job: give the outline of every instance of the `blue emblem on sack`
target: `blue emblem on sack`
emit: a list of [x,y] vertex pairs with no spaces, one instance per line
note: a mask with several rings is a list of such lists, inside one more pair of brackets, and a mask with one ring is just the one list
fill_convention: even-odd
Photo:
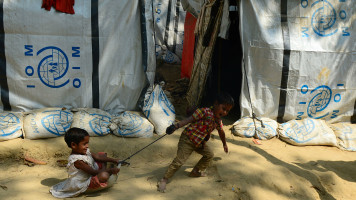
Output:
[[[162,89],[160,91],[158,101],[159,99],[159,104],[162,109],[167,116],[170,116],[169,111],[174,114],[175,114],[175,110],[173,105],[169,100],[165,94]],[[166,109],[167,107],[168,109],[168,110]]]
[[[7,136],[14,134],[16,132],[21,129],[20,119],[15,115],[12,113],[0,113],[0,137],[4,137]],[[11,127],[15,127],[13,126],[18,126],[14,129],[13,129],[9,132],[8,132],[5,130]]]
[[112,119],[109,117],[104,115],[94,114],[89,114],[95,118],[90,121],[89,120],[89,125],[92,130],[96,135],[101,136],[106,134],[110,132],[109,125],[109,121]]
[[51,113],[45,117],[42,118],[41,121],[43,127],[48,131],[53,134],[57,136],[60,136],[64,134],[70,128],[72,120],[73,120],[73,114],[70,112],[65,111],[61,110],[54,110],[50,111],[45,111],[42,113]]
[[[260,127],[262,126],[257,126],[257,135],[259,138],[260,139],[266,138],[267,139],[276,136],[277,134],[276,130],[271,126],[268,124],[264,124],[265,126],[265,128]],[[252,122],[247,125],[248,127],[243,133],[245,137],[253,137],[255,134],[255,126],[253,122]]]
[[141,131],[142,129],[138,128],[143,124],[143,120],[142,117],[128,112],[126,112],[122,114],[123,117],[131,119],[129,121],[129,123],[126,127],[125,125],[125,129],[123,129],[119,128],[117,132],[120,135],[126,136],[135,134]]
[[[298,123],[293,123],[292,127],[286,129],[286,136],[294,140],[295,142],[300,143],[304,143],[309,141],[315,138],[317,135],[312,136],[311,134],[314,130],[315,129],[315,125],[313,121],[310,119],[306,119],[302,125],[296,124]],[[289,123],[291,122],[286,122]]]

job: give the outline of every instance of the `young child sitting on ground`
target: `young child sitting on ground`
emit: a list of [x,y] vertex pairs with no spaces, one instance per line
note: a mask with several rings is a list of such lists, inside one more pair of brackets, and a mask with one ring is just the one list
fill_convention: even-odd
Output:
[[185,128],[181,135],[179,140],[177,153],[176,157],[169,166],[163,178],[157,183],[158,191],[165,192],[166,186],[168,179],[172,177],[177,170],[182,166],[192,153],[194,151],[202,155],[203,156],[195,166],[189,176],[192,177],[198,177],[207,176],[204,172],[213,158],[214,154],[207,142],[209,140],[211,133],[215,128],[217,129],[223,145],[224,151],[228,154],[228,147],[226,143],[225,135],[221,118],[227,115],[234,105],[234,100],[228,93],[220,93],[214,103],[213,107],[197,109],[191,116],[179,122],[168,127],[166,131],[167,134],[172,134],[177,129],[184,126],[189,123],[191,124]]
[[117,165],[120,160],[107,157],[105,153],[102,152],[97,154],[90,152],[89,147],[89,141],[90,137],[88,133],[84,130],[79,128],[70,128],[65,134],[64,138],[66,143],[72,150],[71,154],[68,159],[68,166],[67,164],[69,178],[64,181],[57,184],[51,187],[50,191],[52,195],[58,198],[62,198],[73,197],[85,192],[88,190],[96,190],[103,189],[107,187],[107,182],[111,174],[117,174],[120,169],[116,167],[110,168],[106,168],[106,163],[109,162],[115,163]]

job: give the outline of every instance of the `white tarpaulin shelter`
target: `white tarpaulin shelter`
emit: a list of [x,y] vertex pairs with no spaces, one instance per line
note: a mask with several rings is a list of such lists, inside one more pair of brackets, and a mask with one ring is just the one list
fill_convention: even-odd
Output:
[[356,4],[354,0],[301,0],[297,1],[289,0],[243,0],[240,4],[240,28],[243,48],[245,73],[241,98],[241,108],[242,116],[251,116],[250,98],[252,103],[253,112],[258,116],[276,119],[279,123],[290,120],[306,118],[323,119],[331,123],[342,121],[355,121],[356,99],[356,45],[355,40],[356,14]]
[[48,11],[41,8],[42,0],[30,0],[22,1],[2,0],[0,4],[0,87],[1,93],[0,110],[26,111],[32,109],[47,107],[90,107],[99,108],[112,113],[134,109],[141,93],[147,84],[153,84],[155,69],[155,47],[154,41],[152,1],[148,0],[107,0],[103,1],[93,0],[76,0],[74,5],[75,15],[63,13],[54,10]]
[[167,63],[172,63],[177,64],[181,63],[182,54],[183,48],[184,24],[186,12],[182,9],[181,0],[153,0],[154,16],[154,22],[156,50],[156,56],[160,59]]

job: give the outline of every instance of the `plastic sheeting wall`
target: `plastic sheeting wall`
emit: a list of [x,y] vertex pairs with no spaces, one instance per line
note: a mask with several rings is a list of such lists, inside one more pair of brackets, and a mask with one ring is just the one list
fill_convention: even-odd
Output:
[[183,48],[184,28],[184,24],[186,12],[182,9],[181,0],[153,0],[154,15],[154,19],[156,50],[156,54],[157,58],[161,59],[167,63],[177,64],[181,63],[181,59]]
[[[249,0],[240,2],[240,26],[242,37],[245,71],[248,78],[243,80],[243,91],[241,98],[242,116],[251,116],[250,95],[253,108],[256,115],[275,119],[279,122],[309,117],[316,119],[323,119],[332,123],[340,121],[351,121],[355,120],[356,80],[356,49],[355,36],[356,18],[355,14],[356,6],[354,0],[300,0],[296,1],[288,0]],[[249,86],[249,94],[246,86]]]
[[0,3],[1,8],[0,31],[0,77],[1,93],[0,110],[6,110],[25,111],[36,108],[65,106],[74,107],[91,107],[100,108],[111,113],[134,109],[142,90],[146,84],[154,82],[155,65],[152,1],[136,0],[109,0],[103,1],[91,0],[76,0],[74,8],[76,14],[72,15],[58,12],[53,9],[47,11],[41,8],[42,0],[15,1],[5,0]]

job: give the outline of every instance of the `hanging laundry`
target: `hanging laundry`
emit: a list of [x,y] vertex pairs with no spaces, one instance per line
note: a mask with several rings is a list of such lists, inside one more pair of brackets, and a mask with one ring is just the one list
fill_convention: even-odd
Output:
[[50,11],[51,9],[51,7],[55,5],[55,0],[43,0],[42,7],[40,8],[46,8],[44,9]]
[[74,8],[73,7],[75,3],[75,0],[43,0],[42,7],[49,11],[50,11],[52,6],[57,10],[57,11],[66,13],[71,14],[75,14]]
[[75,14],[74,8],[73,7],[75,3],[75,0],[54,0],[56,1],[55,8],[58,11],[71,14]]

